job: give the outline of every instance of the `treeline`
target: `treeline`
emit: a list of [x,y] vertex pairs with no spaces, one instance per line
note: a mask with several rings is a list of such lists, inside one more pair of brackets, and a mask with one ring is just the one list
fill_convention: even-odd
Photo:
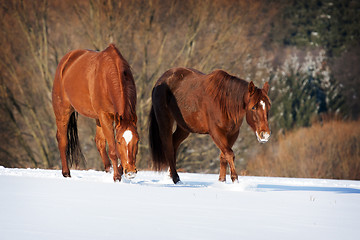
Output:
[[[71,1],[45,0],[29,1],[14,0],[0,2],[1,26],[0,43],[0,131],[2,135],[0,147],[0,165],[11,167],[27,167],[58,168],[60,164],[55,136],[56,130],[51,103],[51,88],[56,67],[61,57],[69,51],[76,48],[102,50],[114,42],[130,64],[136,81],[138,100],[137,108],[139,133],[141,138],[137,164],[140,169],[151,168],[147,138],[147,119],[151,100],[150,95],[153,84],[163,72],[172,67],[179,66],[191,67],[207,73],[220,68],[247,80],[252,80],[259,86],[268,80],[272,87],[270,91],[273,107],[271,114],[271,123],[275,139],[277,135],[294,128],[311,125],[312,120],[322,114],[330,113],[341,118],[358,118],[359,103],[352,100],[359,97],[359,71],[356,67],[359,62],[359,32],[355,26],[359,26],[359,3],[355,1],[284,1],[261,1],[205,0],[139,1],[91,0]],[[188,171],[218,172],[218,151],[209,136],[191,136],[183,144],[179,153],[178,167]],[[80,117],[78,124],[81,144],[87,161],[85,168],[103,169],[94,143],[95,121]],[[238,169],[244,168],[250,155],[257,151],[256,139],[244,122],[238,141],[234,147]],[[328,20],[327,31],[322,32],[323,24]],[[342,26],[346,32],[333,32]],[[329,40],[330,35],[338,36],[342,38]],[[307,9],[312,9],[309,15]]]

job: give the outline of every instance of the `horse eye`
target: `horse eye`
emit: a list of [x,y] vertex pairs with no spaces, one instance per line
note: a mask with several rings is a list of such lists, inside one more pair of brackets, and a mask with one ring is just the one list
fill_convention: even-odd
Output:
[[254,105],[252,108],[252,110],[256,110],[256,106]]

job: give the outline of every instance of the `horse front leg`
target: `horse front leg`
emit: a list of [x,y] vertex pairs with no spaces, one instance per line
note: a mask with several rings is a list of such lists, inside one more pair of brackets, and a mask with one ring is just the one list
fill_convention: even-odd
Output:
[[111,165],[110,162],[108,155],[106,151],[106,139],[105,137],[99,121],[100,120],[96,120],[96,131],[95,142],[98,150],[102,159],[104,166],[106,172],[109,172],[110,170]]
[[238,174],[236,172],[234,162],[235,157],[233,152],[230,148],[230,151],[225,152],[227,153],[222,153],[224,156],[224,158],[229,165],[230,169],[231,176],[232,182],[238,181]]
[[99,115],[99,121],[105,138],[108,143],[108,154],[112,164],[114,172],[114,176],[113,177],[114,181],[121,181],[122,172],[122,165],[118,166],[118,154],[117,154],[113,123],[114,119],[113,115],[104,113]]
[[226,136],[222,131],[218,129],[217,131],[214,131],[210,133],[211,136],[214,142],[221,151],[220,158],[220,168],[219,181],[221,181],[225,182],[226,180],[226,172],[227,166],[228,164],[230,168],[231,178],[233,182],[238,181],[238,175],[236,172],[234,163],[234,159],[235,157],[233,152],[232,149],[231,149],[238,136],[239,132],[238,131],[233,134],[229,136]]
[[220,168],[219,181],[224,182],[226,182],[226,176],[227,164],[228,166],[227,161],[223,153],[221,151],[220,158]]

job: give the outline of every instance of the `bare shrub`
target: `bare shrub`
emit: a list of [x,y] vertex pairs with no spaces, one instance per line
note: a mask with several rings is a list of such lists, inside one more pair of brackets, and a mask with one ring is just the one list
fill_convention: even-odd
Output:
[[276,176],[287,177],[322,178],[345,179],[360,179],[360,121],[345,122],[333,120],[322,124],[318,122],[309,128],[303,128],[286,134],[278,139],[278,141],[271,144],[260,153],[254,156],[247,164],[247,170],[250,175]]

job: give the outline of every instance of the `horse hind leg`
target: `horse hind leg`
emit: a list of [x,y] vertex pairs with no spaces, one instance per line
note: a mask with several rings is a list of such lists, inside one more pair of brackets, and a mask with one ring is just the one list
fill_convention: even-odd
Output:
[[179,182],[180,182],[180,178],[177,172],[176,167],[176,159],[175,157],[176,153],[174,147],[173,141],[172,130],[173,121],[171,121],[171,124],[169,123],[170,128],[162,128],[160,135],[164,150],[165,158],[166,158],[170,168],[170,176],[175,184]]
[[59,112],[55,112],[56,117],[57,131],[56,137],[57,137],[59,151],[62,164],[62,173],[64,177],[71,177],[70,175],[69,164],[71,168],[73,161],[77,167],[81,161],[85,162],[85,159],[82,153],[79,142],[78,138],[77,127],[77,113],[72,109],[68,109],[67,111],[63,111],[61,115]]
[[57,116],[56,119],[57,131],[56,136],[58,144],[58,149],[59,149],[62,166],[62,175],[65,177],[71,177],[69,168],[68,164],[67,151],[68,142],[67,133],[67,129],[70,117],[72,113],[71,112],[61,116]]
[[97,120],[96,123],[96,131],[95,142],[98,150],[102,159],[104,166],[106,172],[109,172],[110,170],[111,165],[110,162],[108,155],[106,151],[106,139],[102,130],[99,120]]
[[179,182],[180,180],[176,169],[176,165],[173,141],[173,128],[174,120],[169,111],[167,107],[163,108],[164,107],[158,107],[158,104],[154,104],[156,105],[153,105],[156,117],[156,120],[158,125],[159,135],[161,143],[162,149],[161,149],[168,164],[170,168],[170,175],[172,179],[175,184]]
[[178,125],[177,126],[176,130],[173,134],[172,137],[174,152],[174,159],[176,163],[176,159],[177,151],[181,143],[188,137],[190,133],[187,131],[183,129]]

